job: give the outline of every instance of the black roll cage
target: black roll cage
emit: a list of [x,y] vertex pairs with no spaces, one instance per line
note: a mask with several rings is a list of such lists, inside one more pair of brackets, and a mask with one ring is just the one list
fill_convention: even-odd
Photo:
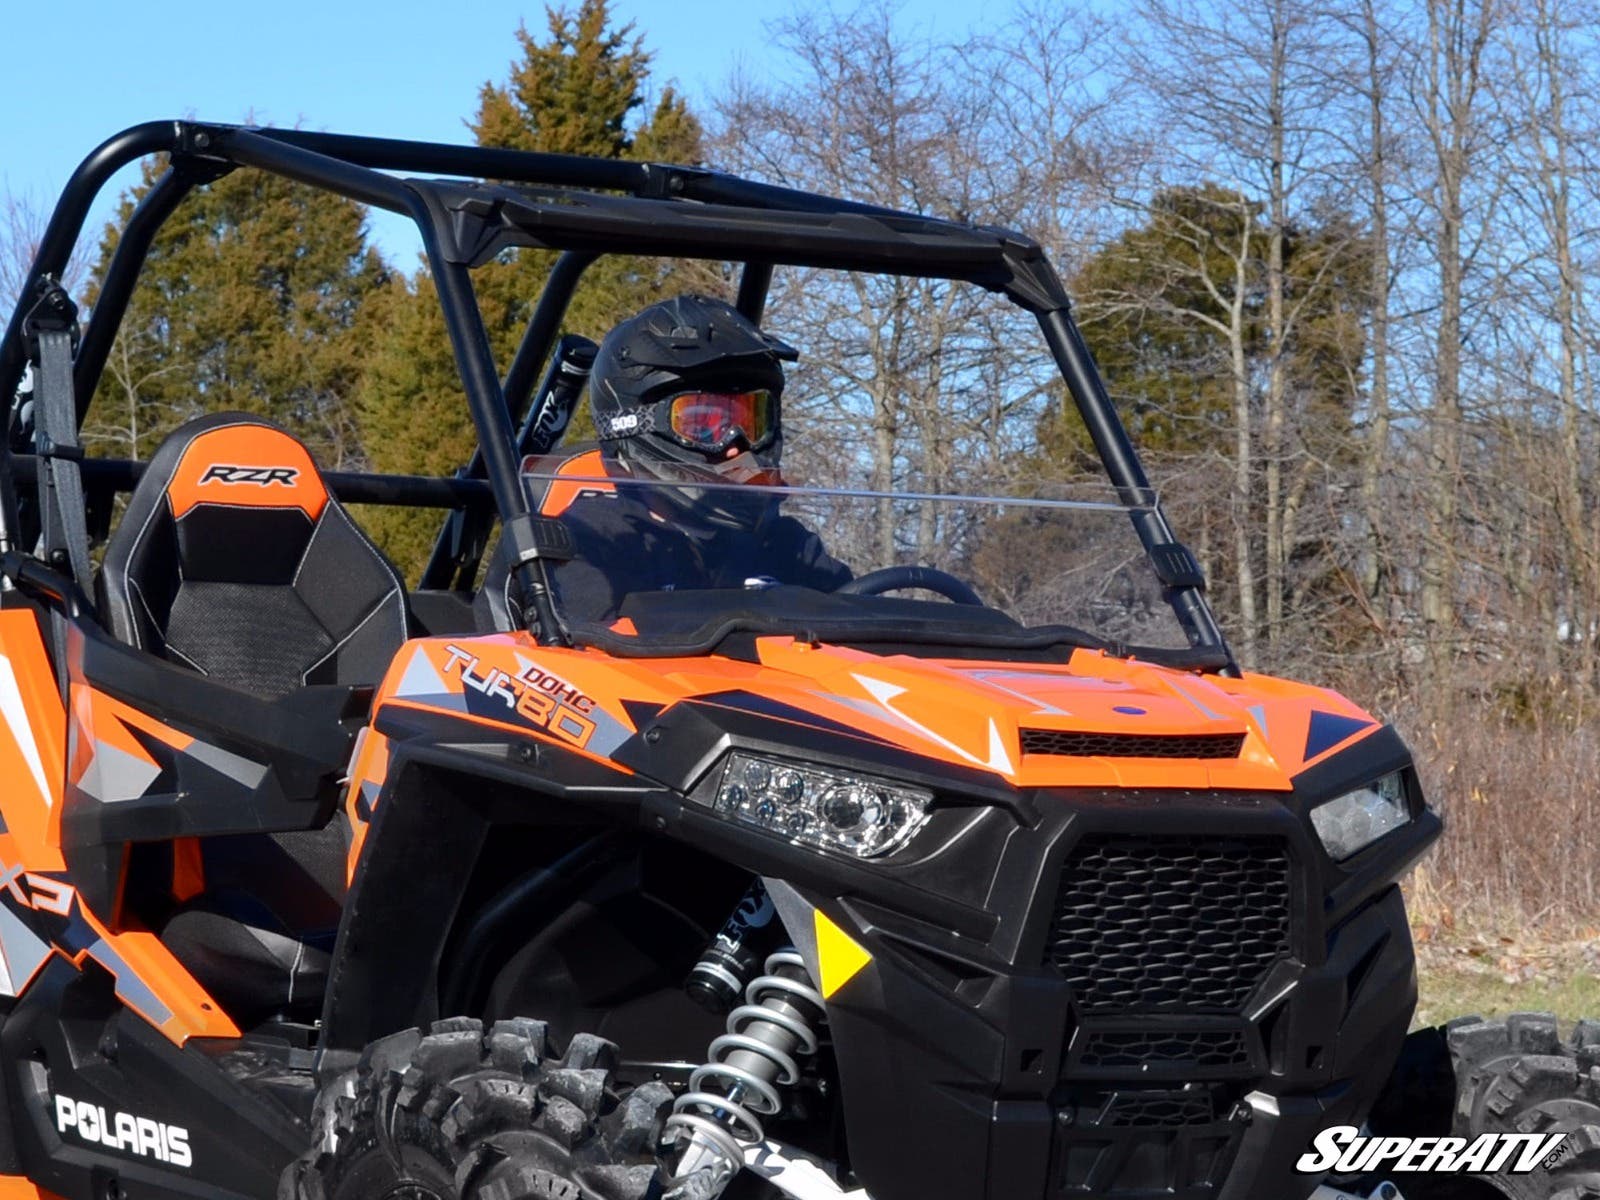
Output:
[[[561,553],[558,538],[533,511],[520,480],[515,423],[555,342],[562,317],[585,267],[601,252],[743,261],[736,305],[759,322],[775,265],[799,265],[967,281],[1004,294],[1035,316],[1110,480],[1130,506],[1149,493],[1149,481],[1076,325],[1064,287],[1037,242],[1007,229],[961,224],[753,181],[702,168],[302,131],[178,121],[134,125],[104,142],[85,158],[62,190],[0,347],[0,550],[15,550],[20,528],[15,481],[34,477],[40,466],[13,411],[30,355],[24,320],[38,293],[63,273],[96,196],[117,170],[148,155],[167,154],[170,165],[140,201],[124,229],[73,357],[74,389],[80,426],[155,234],[191,190],[241,167],[257,168],[412,218],[421,234],[480,445],[472,467],[483,479],[442,480],[373,475],[329,477],[340,497],[383,503],[458,507],[492,498],[524,588],[540,614],[540,640],[559,642],[565,637],[549,596],[545,563]],[[512,246],[562,251],[503,381],[498,376],[468,270]],[[1201,571],[1156,507],[1138,505],[1132,522],[1193,649],[1214,651],[1225,672],[1237,669],[1205,597]],[[84,478],[131,486],[142,464],[85,461]],[[457,176],[452,179],[396,177],[402,171]]]

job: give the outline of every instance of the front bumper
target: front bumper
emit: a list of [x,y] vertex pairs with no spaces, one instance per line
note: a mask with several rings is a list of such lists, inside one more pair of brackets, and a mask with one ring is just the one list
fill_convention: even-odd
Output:
[[[1083,1012],[1082,996],[1049,961],[1050,928],[1033,912],[1016,954],[1003,964],[941,931],[865,900],[798,892],[872,955],[871,963],[829,999],[829,1021],[840,1075],[851,1169],[872,1200],[1301,1200],[1320,1182],[1294,1173],[1293,1164],[1324,1125],[1361,1123],[1403,1041],[1417,997],[1414,961],[1400,890],[1384,878],[1330,910],[1332,888],[1313,864],[1315,849],[1273,805],[1264,805],[1252,818],[1281,841],[1293,863],[1291,947],[1250,986],[1236,1013],[1195,1015],[1176,1008],[1109,1021]],[[1036,880],[1046,880],[1097,822],[1081,818],[1065,822]],[[1085,1034],[1111,1025],[1122,1054],[1085,1055]],[[1052,888],[1035,886],[1040,905],[1055,901]],[[1198,826],[1188,836],[1217,836]],[[1416,835],[1425,846],[1437,829]]]

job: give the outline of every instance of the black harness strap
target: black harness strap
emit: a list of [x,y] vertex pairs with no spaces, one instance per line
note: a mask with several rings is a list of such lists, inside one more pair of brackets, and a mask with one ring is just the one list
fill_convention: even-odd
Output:
[[41,530],[40,558],[58,568],[66,568],[81,588],[89,587],[91,573],[84,493],[80,468],[83,453],[78,442],[73,377],[73,345],[77,330],[77,307],[59,283],[48,277],[40,282],[40,296],[24,323],[34,364],[34,441],[42,464],[38,478]]

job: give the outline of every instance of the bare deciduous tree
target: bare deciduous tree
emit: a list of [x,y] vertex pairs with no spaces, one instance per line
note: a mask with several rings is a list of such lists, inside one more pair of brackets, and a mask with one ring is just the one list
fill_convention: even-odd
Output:
[[[798,65],[797,77],[782,85],[735,83],[723,103],[715,151],[721,164],[789,183],[947,218],[1011,225],[1023,223],[1025,205],[1059,232],[1082,181],[1073,173],[1092,161],[1087,122],[1070,102],[1071,62],[1087,50],[1062,13],[1031,63],[1030,79],[1019,78],[1009,43],[973,43],[962,54],[925,38],[904,36],[882,10],[797,17],[777,34]],[[993,477],[1022,447],[1004,442],[1016,410],[1041,403],[1045,394],[1044,358],[1016,355],[1028,332],[1025,317],[1007,313],[979,288],[944,281],[791,270],[780,273],[771,319],[809,350],[789,389],[789,411],[809,432],[790,454],[798,467],[824,460],[834,473],[852,467],[873,490],[948,491],[981,472]],[[904,551],[927,557],[942,539],[930,506],[922,512],[914,547],[896,547],[897,514],[886,500],[879,505],[875,538],[880,562]],[[1052,192],[1040,192],[1005,155],[991,153],[999,140],[1029,146],[1032,164],[1045,164]],[[1026,89],[1032,108],[1005,102]]]
[[[1414,53],[1410,99],[1419,116],[1428,154],[1422,191],[1437,288],[1437,314],[1433,331],[1432,397],[1429,424],[1429,530],[1422,561],[1421,610],[1438,679],[1446,675],[1458,577],[1456,549],[1462,463],[1463,410],[1461,349],[1465,332],[1464,310],[1476,248],[1466,224],[1469,192],[1475,180],[1498,177],[1498,173],[1481,169],[1496,140],[1484,109],[1486,60],[1493,34],[1503,18],[1501,0],[1423,0],[1424,27]],[[1495,191],[1486,189],[1477,196],[1478,203],[1494,203]]]
[[[49,217],[49,209],[27,193],[18,194],[0,188],[0,305],[8,316],[20,298]],[[70,293],[77,294],[85,281],[91,247],[79,242],[61,280]]]

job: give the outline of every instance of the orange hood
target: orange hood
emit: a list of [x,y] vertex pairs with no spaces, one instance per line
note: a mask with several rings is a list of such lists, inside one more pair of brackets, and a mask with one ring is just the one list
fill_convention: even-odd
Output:
[[[1260,675],[1231,679],[1171,669],[1079,649],[1066,664],[1026,664],[881,656],[776,637],[757,641],[759,663],[706,657],[660,660],[612,658],[599,652],[540,647],[522,633],[455,639],[420,639],[404,648],[382,689],[381,702],[448,710],[469,719],[525,729],[531,724],[575,748],[603,759],[637,730],[639,715],[689,700],[746,708],[757,702],[776,719],[821,726],[894,744],[924,757],[993,772],[1018,786],[1288,790],[1295,774],[1380,727],[1375,719],[1334,692]],[[1051,734],[1104,736],[1064,740]]]

